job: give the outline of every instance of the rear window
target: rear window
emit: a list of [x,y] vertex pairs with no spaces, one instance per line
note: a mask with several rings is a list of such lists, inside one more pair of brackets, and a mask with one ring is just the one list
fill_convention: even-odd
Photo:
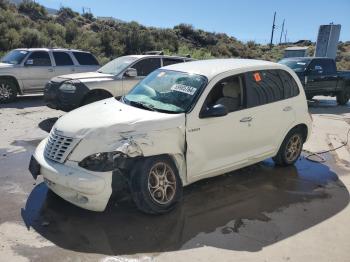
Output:
[[64,52],[53,52],[53,54],[56,64],[56,66],[67,66],[72,65],[74,64],[69,54]]
[[246,73],[247,97],[247,106],[252,107],[256,106],[270,103],[284,99],[284,87],[282,83],[281,79],[278,73],[278,70],[264,70],[251,72]]
[[299,88],[296,82],[292,76],[287,72],[283,70],[278,70],[280,76],[284,87],[284,97],[287,98],[293,97],[299,95]]
[[246,73],[246,93],[247,107],[253,107],[270,103],[290,98],[299,95],[299,88],[296,82],[292,76],[286,71],[282,70],[263,70],[259,71],[255,71]]
[[93,55],[89,53],[79,52],[73,52],[74,55],[80,65],[99,65],[98,61],[96,59]]

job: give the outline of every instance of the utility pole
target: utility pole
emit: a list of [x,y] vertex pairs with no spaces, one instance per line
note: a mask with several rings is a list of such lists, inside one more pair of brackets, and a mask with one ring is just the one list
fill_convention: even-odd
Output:
[[275,20],[276,16],[276,12],[275,10],[274,15],[273,22],[271,36],[270,45],[270,49],[272,49],[273,43],[273,39],[275,27]]
[[284,18],[282,25],[282,27],[280,37],[279,44],[281,44],[282,40],[282,38],[284,31],[285,20]]
[[287,28],[284,35],[284,36],[285,41],[283,42],[287,43]]

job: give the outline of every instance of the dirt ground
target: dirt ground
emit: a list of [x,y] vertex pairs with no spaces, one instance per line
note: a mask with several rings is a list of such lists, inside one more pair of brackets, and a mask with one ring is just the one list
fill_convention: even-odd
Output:
[[65,113],[46,108],[40,96],[21,97],[14,103],[0,106],[0,261],[108,261],[112,262],[131,261],[350,261],[350,210],[349,205],[350,171],[350,160],[349,145],[334,152],[325,154],[325,163],[312,162],[305,159],[306,153],[335,148],[345,141],[350,122],[350,103],[346,106],[337,106],[333,98],[318,97],[309,103],[310,111],[313,115],[313,133],[309,141],[304,146],[305,152],[295,166],[286,168],[276,168],[270,160],[215,178],[196,183],[186,188],[183,201],[176,210],[162,216],[149,216],[138,212],[132,202],[127,198],[123,201],[111,200],[106,211],[102,213],[90,212],[71,205],[50,192],[40,178],[35,182],[28,171],[29,160],[37,144],[46,136],[57,119]]

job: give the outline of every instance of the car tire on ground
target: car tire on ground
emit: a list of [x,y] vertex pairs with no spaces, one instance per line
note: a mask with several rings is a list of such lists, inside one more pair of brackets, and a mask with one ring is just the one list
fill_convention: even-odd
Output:
[[85,105],[95,102],[111,97],[112,96],[106,93],[93,93],[95,94],[91,94],[86,97],[83,101],[82,105]]
[[276,165],[283,166],[293,165],[298,159],[300,156],[302,149],[304,141],[304,138],[303,133],[300,129],[296,128],[290,131],[286,136],[277,154],[273,159]]
[[17,91],[16,84],[10,79],[0,79],[0,103],[8,103],[14,101],[17,95]]
[[339,105],[343,105],[347,104],[347,103],[349,100],[350,96],[349,92],[348,92],[344,90],[338,93],[337,94],[336,98],[337,102]]
[[165,155],[152,157],[139,160],[131,172],[130,185],[130,190],[134,201],[139,210],[145,213],[152,214],[162,214],[168,212],[175,207],[175,205],[182,199],[182,183],[175,165],[170,157]]

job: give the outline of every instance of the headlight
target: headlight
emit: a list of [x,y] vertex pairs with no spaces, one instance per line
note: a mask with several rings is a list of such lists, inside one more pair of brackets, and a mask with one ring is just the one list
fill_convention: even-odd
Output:
[[98,172],[105,172],[114,170],[116,167],[115,163],[116,163],[115,159],[118,157],[123,157],[123,154],[118,152],[105,152],[103,153],[97,153],[89,156],[84,159],[80,162],[79,161],[79,166],[88,170]]
[[71,82],[64,82],[59,88],[60,91],[68,93],[74,93],[76,90],[76,86]]

